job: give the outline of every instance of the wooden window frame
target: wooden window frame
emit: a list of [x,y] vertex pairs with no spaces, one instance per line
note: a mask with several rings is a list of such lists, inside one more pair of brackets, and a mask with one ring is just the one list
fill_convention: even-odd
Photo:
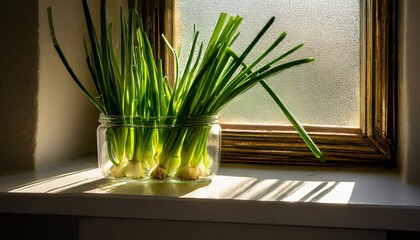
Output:
[[[351,128],[304,126],[307,131],[326,156],[325,164],[315,158],[291,126],[276,125],[222,124],[222,161],[227,162],[308,165],[317,165],[340,166],[344,165],[377,166],[391,167],[395,166],[396,139],[396,107],[397,55],[397,0],[367,0],[361,11],[365,15],[366,21],[362,24],[362,38],[361,55],[362,61],[361,78],[361,128]],[[171,43],[174,38],[174,10],[175,0],[138,0],[140,12],[158,57],[164,60],[165,71],[168,76],[172,76],[173,59],[160,37],[162,32]]]

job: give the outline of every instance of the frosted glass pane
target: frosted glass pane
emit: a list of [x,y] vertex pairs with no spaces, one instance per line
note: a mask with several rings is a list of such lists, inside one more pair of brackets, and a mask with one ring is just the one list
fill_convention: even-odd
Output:
[[[248,58],[248,62],[257,57],[284,30],[288,35],[283,43],[271,56],[279,55],[300,43],[306,44],[302,49],[290,56],[289,61],[303,57],[313,57],[317,60],[312,63],[288,70],[268,80],[268,82],[302,124],[357,127],[360,125],[360,0],[267,0],[263,1],[247,0],[214,0],[208,1],[186,0],[176,0],[176,46],[182,45],[181,58],[184,63],[192,39],[193,23],[200,32],[201,41],[207,42],[220,13],[224,11],[234,15],[238,14],[245,18],[240,29],[241,35],[233,47],[237,52],[241,52],[272,15],[276,17],[276,21],[266,36]],[[275,124],[288,124],[287,120],[263,88],[258,85],[236,99],[221,111],[221,119],[225,122],[237,122]]]

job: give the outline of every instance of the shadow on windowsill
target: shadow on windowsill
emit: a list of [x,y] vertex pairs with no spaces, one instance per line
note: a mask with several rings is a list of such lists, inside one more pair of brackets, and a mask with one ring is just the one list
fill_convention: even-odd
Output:
[[188,182],[179,182],[175,183],[169,182],[152,182],[121,181],[106,179],[100,179],[73,187],[72,187],[58,193],[87,193],[116,194],[139,195],[154,195],[163,196],[180,197],[195,191],[201,188],[208,186],[212,181]]

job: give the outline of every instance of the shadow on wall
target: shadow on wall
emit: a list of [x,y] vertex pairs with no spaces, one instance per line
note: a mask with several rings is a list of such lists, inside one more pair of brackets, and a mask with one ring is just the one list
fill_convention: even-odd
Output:
[[35,150],[37,118],[38,76],[39,55],[38,50],[38,1],[28,0],[21,0],[17,1],[2,1],[2,5],[0,8],[0,21],[2,24],[2,34],[0,34],[0,123],[0,150],[1,160],[0,170],[28,170],[34,168],[34,156]]

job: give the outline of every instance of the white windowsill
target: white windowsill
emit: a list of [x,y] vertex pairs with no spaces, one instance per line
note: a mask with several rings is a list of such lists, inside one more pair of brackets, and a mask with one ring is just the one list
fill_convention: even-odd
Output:
[[406,184],[401,182],[398,174],[388,170],[371,170],[261,166],[251,165],[232,165],[224,164],[215,178],[210,182],[170,184],[157,183],[117,182],[102,178],[96,166],[96,156],[89,156],[59,164],[35,172],[23,173],[0,173],[0,212],[38,214],[48,214],[139,219],[149,219],[260,224],[297,226],[420,231],[420,187]]

